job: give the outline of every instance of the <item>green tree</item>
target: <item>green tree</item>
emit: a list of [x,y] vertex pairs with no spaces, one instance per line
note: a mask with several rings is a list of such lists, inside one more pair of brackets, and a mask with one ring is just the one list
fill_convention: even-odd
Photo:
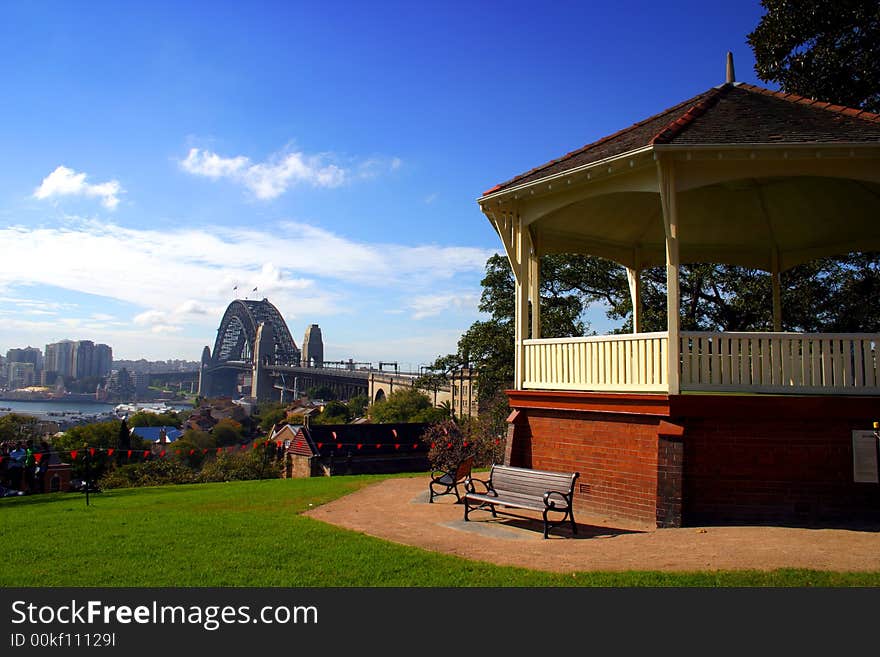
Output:
[[268,433],[275,425],[284,423],[287,415],[286,406],[279,403],[269,403],[261,405],[258,409],[257,415],[259,426],[264,433]]
[[39,435],[39,423],[36,417],[15,413],[10,413],[0,417],[0,442],[9,441],[30,440],[35,440]]
[[755,55],[757,73],[762,81],[776,83],[786,92],[874,112],[880,112],[880,4],[875,0],[761,0],[765,13],[758,25],[746,38]]
[[365,416],[369,403],[369,397],[365,395],[358,395],[353,397],[348,401],[347,405],[350,417],[352,418],[356,418]]
[[370,408],[370,416],[373,421],[380,423],[412,423],[425,422],[430,423],[442,421],[448,417],[442,409],[434,408],[429,397],[421,391],[415,388],[401,388],[388,395],[384,400],[374,403]]
[[172,411],[165,413],[154,413],[147,411],[138,411],[130,416],[127,421],[130,427],[136,427],[173,426],[180,429],[181,424],[181,420],[179,416],[176,412]]
[[307,389],[307,394],[310,399],[317,399],[327,401],[337,400],[337,396],[333,389],[325,385],[313,386]]
[[320,413],[313,417],[312,421],[316,424],[346,424],[352,419],[347,405],[338,401],[330,401],[325,405]]
[[225,418],[217,422],[211,432],[217,446],[227,446],[239,444],[242,439],[242,424],[229,418]]

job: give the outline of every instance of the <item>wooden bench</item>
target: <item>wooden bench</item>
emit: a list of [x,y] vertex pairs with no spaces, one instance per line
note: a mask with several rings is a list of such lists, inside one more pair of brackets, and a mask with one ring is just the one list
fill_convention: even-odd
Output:
[[[485,481],[470,477],[465,481],[464,512],[464,520],[469,521],[469,514],[472,510],[487,509],[491,510],[493,517],[497,517],[496,506],[533,510],[542,512],[544,525],[544,538],[548,537],[549,528],[569,521],[574,535],[577,530],[572,507],[572,501],[575,483],[580,473],[562,473],[499,465],[493,465],[491,469],[489,479]],[[547,516],[552,512],[562,514],[562,518],[554,522]],[[486,489],[478,491],[476,484]]]
[[445,471],[435,471],[431,473],[431,481],[429,485],[430,495],[429,502],[433,503],[434,497],[455,493],[458,502],[462,501],[458,490],[458,486],[464,483],[471,474],[473,461],[473,457],[468,457],[459,464],[455,470]]

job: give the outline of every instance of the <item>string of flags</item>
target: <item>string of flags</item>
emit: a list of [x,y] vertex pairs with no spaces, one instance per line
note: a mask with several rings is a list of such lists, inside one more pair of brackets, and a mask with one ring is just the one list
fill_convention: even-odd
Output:
[[[170,449],[166,448],[156,451],[149,449],[126,449],[85,447],[81,449],[65,450],[52,450],[55,455],[68,455],[72,461],[82,460],[87,457],[94,458],[99,455],[114,456],[140,460],[152,457],[165,458],[171,456],[193,456],[199,453],[203,456],[213,453],[217,455],[265,448],[271,445],[279,451],[285,446],[282,441],[255,441],[250,445],[246,444],[208,448]],[[416,451],[424,450],[427,446],[423,443],[415,442],[410,445],[401,443],[380,443],[368,444],[361,442],[340,442],[332,443],[316,442],[319,451],[326,445],[341,451],[347,448],[359,451],[368,451],[372,448],[377,449],[392,447],[397,451],[410,449]],[[50,453],[36,452],[32,456],[38,465]],[[294,446],[301,448],[305,446],[304,441],[298,440]],[[454,443],[450,441],[444,446],[448,449],[452,449]],[[437,449],[438,442],[432,442],[429,449]],[[463,441],[462,447],[467,448],[470,443]],[[0,455],[1,464],[8,456]],[[500,439],[495,439],[495,445],[500,444]]]

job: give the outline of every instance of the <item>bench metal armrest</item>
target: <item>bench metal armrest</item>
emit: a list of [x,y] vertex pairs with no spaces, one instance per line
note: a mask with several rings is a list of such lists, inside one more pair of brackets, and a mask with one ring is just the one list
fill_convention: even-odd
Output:
[[465,481],[465,488],[468,493],[477,493],[476,487],[474,485],[475,482],[480,484],[485,490],[484,494],[488,494],[497,496],[497,494],[493,488],[490,480],[483,480],[475,478],[469,476]]
[[[546,491],[543,496],[543,500],[546,507],[551,508],[559,508],[559,506],[563,506],[567,508],[571,506],[571,498],[570,494],[565,493],[558,491]],[[557,496],[562,498],[563,505],[559,504],[560,500],[555,499],[551,499],[551,496]]]

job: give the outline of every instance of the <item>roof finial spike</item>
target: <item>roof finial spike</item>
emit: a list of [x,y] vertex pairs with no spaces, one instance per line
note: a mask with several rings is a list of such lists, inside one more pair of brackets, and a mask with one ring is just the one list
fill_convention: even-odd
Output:
[[734,67],[733,56],[732,52],[728,51],[726,58],[726,84],[733,84],[735,81],[735,76]]

